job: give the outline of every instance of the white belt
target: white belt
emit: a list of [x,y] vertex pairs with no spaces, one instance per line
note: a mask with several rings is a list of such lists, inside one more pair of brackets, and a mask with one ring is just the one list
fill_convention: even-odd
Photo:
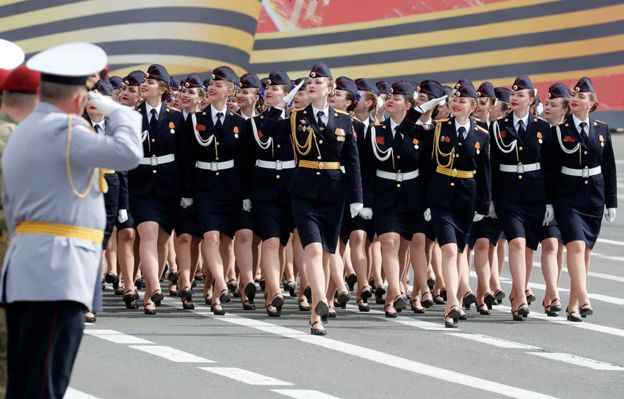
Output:
[[296,164],[294,160],[284,161],[279,160],[274,162],[273,161],[257,160],[255,166],[262,168],[276,170],[288,169],[292,169],[296,167]]
[[234,160],[227,160],[229,161],[217,162],[207,162],[197,161],[195,165],[196,168],[206,170],[214,171],[214,172],[222,170],[230,169],[234,167]]
[[161,156],[156,156],[154,155],[150,157],[142,158],[139,163],[141,165],[147,165],[156,166],[160,164],[165,164],[170,163],[175,161],[175,155],[173,154],[169,154]]
[[419,170],[415,170],[410,172],[400,173],[402,172],[396,172],[396,173],[379,170],[376,170],[376,176],[384,179],[396,181],[398,182],[410,180],[417,178],[419,175]]
[[503,172],[517,173],[521,174],[525,172],[529,172],[536,171],[541,169],[541,165],[538,161],[537,163],[527,164],[521,164],[521,163],[514,165],[501,164],[499,170]]
[[597,166],[592,168],[584,167],[583,169],[569,168],[562,165],[561,173],[566,175],[578,177],[583,177],[585,178],[591,176],[597,175],[601,173],[601,166]]

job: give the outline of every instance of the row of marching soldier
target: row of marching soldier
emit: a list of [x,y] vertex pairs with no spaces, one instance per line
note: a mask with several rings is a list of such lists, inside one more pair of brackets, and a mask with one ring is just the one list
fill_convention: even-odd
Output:
[[[102,242],[107,254],[104,281],[111,282],[129,309],[139,308],[137,286],[144,285],[143,312],[154,316],[165,298],[160,283],[167,266],[170,292],[180,297],[182,309],[194,309],[192,292],[199,274],[203,279],[202,297],[215,315],[223,315],[232,295],[239,297],[243,310],[254,311],[259,288],[264,292],[263,306],[269,317],[280,317],[285,300],[280,284],[297,299],[300,311],[310,311],[310,332],[325,336],[327,318],[336,317],[336,307],[345,307],[354,289],[359,312],[368,312],[372,296],[389,318],[409,306],[416,314],[443,303],[445,327],[454,328],[474,303],[479,314],[486,315],[505,297],[498,278],[503,263],[497,255],[502,238],[507,243],[513,284],[509,296],[513,320],[523,321],[535,297],[528,284],[534,250],[543,243],[542,268],[547,289],[542,305],[550,317],[563,310],[557,287],[562,262],[559,255],[564,245],[572,289],[566,310],[569,321],[578,321],[593,313],[586,286],[589,255],[599,234],[603,216],[612,223],[617,205],[615,163],[608,125],[589,117],[599,102],[591,79],[583,77],[570,89],[558,82],[550,87],[542,106],[529,76],[519,75],[508,89],[485,82],[477,87],[464,78],[451,88],[433,80],[388,82],[334,77],[325,63],[314,64],[307,77],[292,81],[285,71],[275,70],[262,80],[251,72],[238,77],[228,65],[214,68],[206,81],[194,73],[177,83],[160,63],[120,78],[99,72],[77,78],[64,75],[46,51],[28,63],[42,74],[40,113],[55,110],[48,105],[61,98],[64,113],[85,116],[63,155],[66,165],[62,178],[67,189],[56,197],[71,201],[100,198],[92,183],[104,193],[106,224],[101,238],[96,225],[84,230],[38,218],[27,210],[32,204],[15,202],[21,188],[36,183],[15,169],[3,179],[20,188],[5,193],[10,233],[18,237],[3,270],[3,302],[20,303],[24,274],[40,272],[15,269],[13,258],[34,256],[28,243],[45,248],[39,237],[66,237],[72,242]],[[141,126],[134,139],[141,141],[142,153],[137,166],[132,162],[134,141],[119,140],[120,119],[129,109]],[[469,285],[470,251],[473,255],[478,287],[474,293]],[[66,298],[95,311],[84,293]],[[72,170],[72,162],[99,167],[98,173]],[[70,98],[77,86],[91,90],[88,97]],[[37,111],[23,123],[22,131],[39,122]],[[83,138],[82,131],[95,132],[100,139]],[[102,159],[106,146],[117,155]],[[102,148],[88,152],[89,146],[103,143]],[[2,165],[18,161],[5,156]],[[407,285],[410,264],[412,287]]]

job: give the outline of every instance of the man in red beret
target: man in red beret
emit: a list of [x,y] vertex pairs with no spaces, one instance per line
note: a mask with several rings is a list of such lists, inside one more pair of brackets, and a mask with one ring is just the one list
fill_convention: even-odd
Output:
[[3,100],[0,106],[0,155],[8,139],[16,124],[20,122],[30,114],[36,105],[38,100],[37,94],[40,80],[40,73],[28,69],[25,65],[21,65],[10,72],[4,81],[0,83],[0,90]]

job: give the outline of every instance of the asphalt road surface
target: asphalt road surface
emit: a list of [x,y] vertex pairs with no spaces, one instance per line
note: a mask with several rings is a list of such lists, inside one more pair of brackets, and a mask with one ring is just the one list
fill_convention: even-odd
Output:
[[[338,310],[338,319],[330,319],[327,337],[311,337],[307,323],[308,315],[298,310],[296,300],[287,296],[282,318],[267,318],[261,304],[257,311],[243,312],[237,297],[225,307],[227,316],[213,316],[197,294],[195,311],[183,311],[177,298],[167,298],[156,317],[144,317],[142,310],[128,311],[109,288],[105,293],[105,312],[98,314],[97,324],[87,326],[72,377],[68,398],[269,398],[358,398],[381,397],[482,398],[486,397],[559,398],[623,398],[624,393],[624,214],[623,209],[614,224],[605,223],[593,255],[588,283],[594,314],[581,323],[566,322],[564,311],[559,318],[546,317],[540,305],[544,291],[542,274],[536,262],[531,279],[538,302],[531,304],[531,314],[525,322],[512,322],[507,298],[490,316],[481,316],[473,308],[457,330],[445,329],[442,321],[443,308],[438,304],[420,316],[404,310],[397,319],[385,319],[382,305],[371,304],[372,311],[367,314],[359,313],[353,303],[345,310]],[[620,203],[624,203],[624,134],[614,137],[617,162]],[[564,267],[559,287],[564,308],[568,298],[569,279]],[[509,293],[509,272],[505,265],[503,288]],[[475,290],[476,281],[473,276],[471,282]]]

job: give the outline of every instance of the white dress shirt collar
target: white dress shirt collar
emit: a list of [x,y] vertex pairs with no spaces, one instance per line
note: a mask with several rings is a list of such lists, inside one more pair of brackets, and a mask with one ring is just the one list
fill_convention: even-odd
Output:
[[468,120],[466,124],[463,125],[458,122],[456,118],[455,121],[455,130],[458,135],[460,133],[458,132],[460,127],[464,127],[465,131],[464,135],[464,139],[466,138],[470,130],[470,120]]
[[146,112],[148,117],[148,121],[150,121],[152,116],[152,112],[151,111],[152,109],[156,110],[156,117],[158,120],[162,103],[158,104],[157,107],[151,107],[149,103],[145,102],[146,106]]
[[217,120],[217,113],[221,112],[223,114],[222,116],[221,123],[223,124],[225,120],[225,118],[227,114],[227,105],[223,110],[219,110],[213,105],[211,105],[211,114],[213,122],[213,124],[215,124],[216,126]]
[[529,120],[529,114],[527,113],[524,117],[520,119],[515,116],[517,115],[513,114],[513,119],[514,127],[518,132],[519,125],[518,121],[522,121],[524,125],[525,130],[527,129]]
[[317,115],[319,111],[322,111],[324,113],[322,117],[323,122],[327,125],[329,114],[329,106],[327,106],[323,109],[319,109],[313,106],[312,105],[313,115],[315,120],[318,121],[318,117]]
[[585,124],[586,122],[585,130],[585,134],[588,134],[589,132],[589,118],[588,118],[585,120],[581,120],[574,115],[573,114],[573,119],[574,125],[579,133],[580,134],[581,133],[581,129],[580,124],[584,122]]

